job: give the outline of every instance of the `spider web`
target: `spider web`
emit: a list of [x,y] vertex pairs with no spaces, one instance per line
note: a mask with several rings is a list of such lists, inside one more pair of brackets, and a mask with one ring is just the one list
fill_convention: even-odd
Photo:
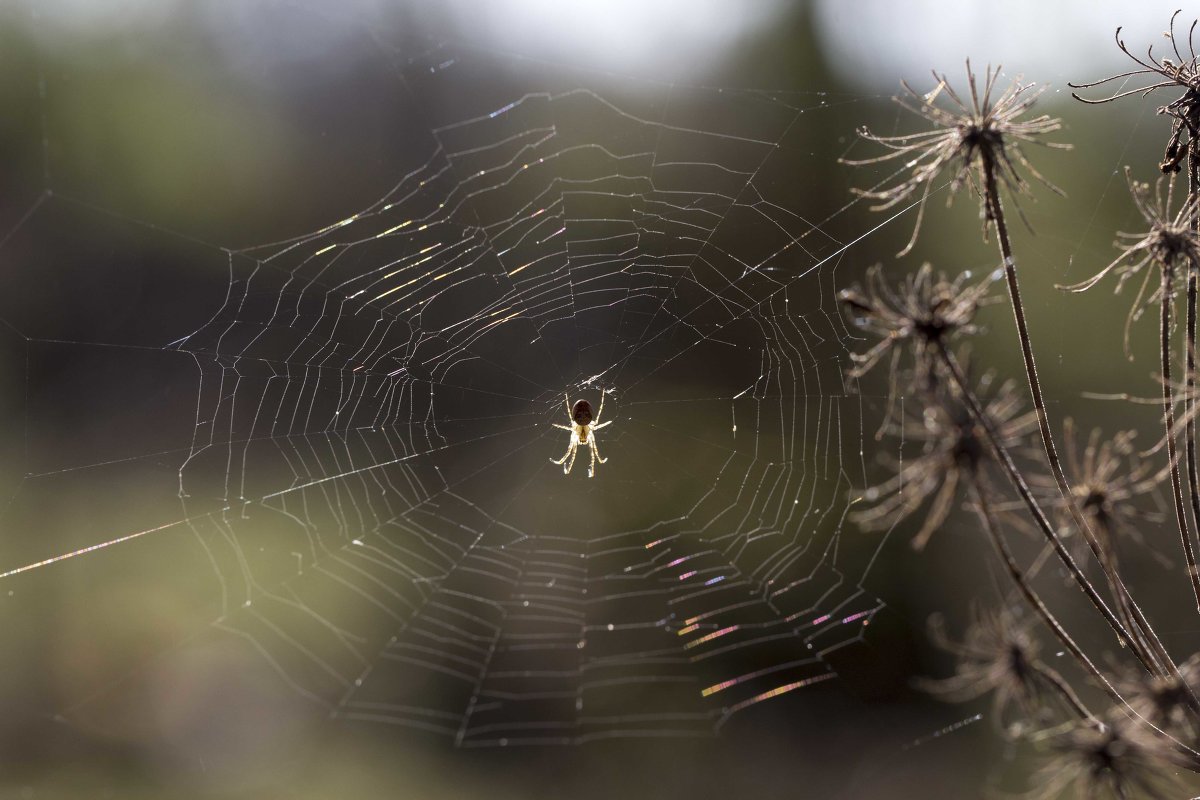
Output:
[[[58,195],[43,195],[9,234],[3,308],[23,416],[21,465],[8,476],[2,526],[12,534],[0,560],[10,613],[27,613],[62,589],[130,599],[120,613],[152,615],[156,602],[180,610],[191,626],[166,636],[141,659],[219,639],[250,649],[286,689],[337,720],[418,728],[463,746],[573,743],[617,736],[709,736],[740,710],[836,676],[829,654],[859,639],[882,603],[864,587],[872,553],[843,545],[850,491],[865,484],[862,398],[842,385],[846,332],[833,304],[834,269],[851,241],[793,210],[809,134],[832,99],[799,93],[722,91],[593,75],[587,85],[466,48],[437,48],[406,63],[395,99],[414,122],[387,193],[342,220],[288,240],[248,247],[192,239]],[[64,719],[103,727],[114,696],[146,677],[143,669],[105,674],[50,704]],[[565,403],[604,403],[595,478],[588,480],[585,448],[569,476],[550,462],[566,449]],[[48,512],[61,497],[84,498],[84,512]],[[130,250],[139,253],[97,269],[98,254]],[[155,250],[187,253],[187,264],[162,263]]]

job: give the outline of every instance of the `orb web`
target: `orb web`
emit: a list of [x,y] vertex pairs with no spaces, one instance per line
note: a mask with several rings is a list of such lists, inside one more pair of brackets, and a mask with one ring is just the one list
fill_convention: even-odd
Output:
[[[244,247],[197,241],[187,270],[147,258],[96,277],[92,254],[136,230],[181,244],[177,235],[64,198],[46,195],[10,235],[9,248],[43,260],[42,270],[17,269],[8,288],[25,301],[4,314],[25,342],[27,459],[5,514],[27,520],[64,492],[92,498],[87,519],[63,519],[9,549],[0,576],[22,596],[37,596],[39,583],[85,576],[93,590],[118,584],[173,599],[195,624],[171,649],[222,637],[249,649],[290,692],[340,721],[416,728],[465,746],[566,743],[625,736],[708,736],[745,708],[835,676],[828,654],[858,639],[882,603],[863,586],[869,565],[842,546],[851,489],[864,485],[862,400],[844,386],[845,330],[833,304],[835,266],[849,245],[794,210],[808,135],[830,99],[802,93],[721,91],[597,76],[591,86],[559,85],[543,68],[496,72],[494,56],[438,49],[405,68],[400,99],[415,124],[390,191],[338,222],[284,241]],[[603,410],[594,478],[583,447],[569,476],[551,462],[566,450],[567,405],[581,398]],[[88,708],[139,676],[122,674],[85,686],[61,711],[95,720]],[[67,302],[71,323],[39,322],[38,306]],[[79,233],[78,245],[54,237],[69,224]]]

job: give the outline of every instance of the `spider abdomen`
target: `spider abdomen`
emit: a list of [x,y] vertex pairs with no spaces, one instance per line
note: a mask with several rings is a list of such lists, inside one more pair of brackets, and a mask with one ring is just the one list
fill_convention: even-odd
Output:
[[572,408],[571,413],[572,418],[577,425],[584,426],[591,422],[593,418],[593,412],[590,404],[587,400],[581,399],[576,401]]

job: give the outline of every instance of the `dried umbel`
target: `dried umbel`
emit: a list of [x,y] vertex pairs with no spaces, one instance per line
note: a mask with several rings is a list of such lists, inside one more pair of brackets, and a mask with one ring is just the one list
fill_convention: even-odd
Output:
[[1112,533],[1122,521],[1130,520],[1136,514],[1128,502],[1133,498],[1151,491],[1157,484],[1152,465],[1137,459],[1133,442],[1135,431],[1121,431],[1111,439],[1102,440],[1100,429],[1093,429],[1081,454],[1074,436],[1073,422],[1068,419],[1066,452],[1069,468],[1075,477],[1072,489],[1081,509],[1095,527]]
[[1029,630],[1032,619],[1020,621],[1010,609],[982,612],[976,609],[962,642],[954,642],[947,636],[942,618],[938,614],[929,619],[930,637],[936,646],[957,658],[955,674],[947,679],[922,681],[924,687],[936,695],[953,702],[966,701],[991,693],[993,702],[993,719],[1007,732],[1017,734],[1028,724],[1045,720],[1051,698],[1062,698],[1064,692],[1071,692],[1063,678],[1038,659],[1038,643]]
[[[1068,418],[1064,424],[1064,448],[1073,499],[1087,520],[1090,529],[1098,538],[1097,546],[1110,557],[1115,557],[1113,548],[1118,537],[1125,536],[1141,546],[1145,544],[1133,521],[1159,516],[1138,506],[1137,499],[1155,495],[1164,479],[1164,473],[1140,457],[1134,445],[1135,431],[1122,431],[1105,440],[1100,429],[1093,429],[1081,446],[1072,420]],[[1075,529],[1065,500],[1052,480],[1035,475],[1030,483],[1041,483],[1049,504],[1057,506],[1059,531],[1074,543],[1072,554],[1077,561],[1085,561],[1089,547]]]
[[1136,672],[1121,683],[1121,693],[1128,701],[1132,709],[1145,721],[1193,746],[1197,744],[1197,733],[1192,706],[1195,697],[1200,696],[1200,654],[1196,654],[1178,666],[1178,675],[1152,676],[1143,671]]
[[1161,800],[1177,797],[1178,784],[1172,773],[1184,763],[1172,740],[1143,724],[1116,714],[1102,726],[1080,721],[1065,732],[1046,741],[1052,756],[1035,781],[1036,789],[1030,796],[1047,800],[1059,798],[1063,789],[1074,783],[1077,797],[1094,800],[1099,798]]
[[[888,432],[907,441],[922,443],[921,453],[913,458],[888,463],[896,470],[894,476],[863,491],[862,498],[871,505],[850,515],[853,522],[868,530],[884,529],[915,513],[928,502],[929,506],[925,519],[912,544],[915,549],[923,549],[930,537],[946,521],[961,484],[981,486],[987,483],[983,468],[989,455],[989,446],[985,432],[959,400],[945,395],[939,401],[926,406],[920,416],[908,415],[889,428]],[[986,374],[980,382],[979,396],[986,397],[984,412],[1001,446],[1011,451],[1023,445],[1036,424],[1034,412],[1027,412],[1013,382],[1007,381],[990,392],[992,377]]]
[[1149,229],[1141,233],[1119,233],[1115,245],[1122,251],[1113,261],[1088,280],[1074,285],[1057,287],[1066,291],[1077,292],[1087,291],[1113,272],[1118,276],[1116,291],[1121,291],[1127,281],[1151,264],[1155,264],[1162,279],[1148,297],[1147,290],[1154,271],[1147,270],[1127,321],[1126,330],[1126,348],[1128,352],[1128,329],[1148,305],[1158,302],[1174,291],[1178,283],[1174,278],[1185,273],[1188,268],[1200,270],[1200,243],[1193,229],[1200,206],[1200,196],[1188,196],[1176,212],[1172,213],[1174,181],[1163,178],[1156,181],[1153,191],[1148,183],[1135,180],[1130,169],[1126,166],[1126,179],[1135,205]]
[[1148,96],[1160,90],[1181,90],[1181,95],[1158,109],[1158,113],[1169,116],[1173,119],[1171,134],[1162,160],[1159,166],[1163,173],[1178,173],[1190,146],[1200,134],[1200,67],[1195,46],[1196,20],[1189,27],[1186,43],[1186,57],[1176,34],[1176,19],[1180,12],[1176,11],[1171,18],[1169,29],[1165,34],[1173,56],[1155,56],[1152,46],[1148,48],[1144,58],[1134,55],[1121,38],[1121,28],[1117,28],[1115,38],[1118,48],[1138,66],[1134,69],[1113,75],[1095,82],[1069,85],[1077,89],[1095,88],[1120,80],[1123,87],[1130,78],[1145,77],[1151,80],[1149,84],[1130,89],[1122,89],[1107,97],[1088,100],[1073,92],[1076,99],[1089,104],[1105,104],[1132,95]]
[[976,311],[987,302],[992,278],[974,284],[968,283],[970,273],[964,273],[951,281],[926,263],[915,273],[907,276],[894,287],[885,282],[881,266],[872,267],[867,273],[865,287],[855,286],[839,292],[838,299],[856,326],[880,340],[863,354],[851,354],[853,365],[848,374],[854,378],[862,377],[883,360],[890,357],[889,378],[889,411],[884,423],[890,418],[891,404],[898,392],[902,353],[907,350],[911,355],[916,387],[926,394],[937,389],[938,347],[947,345],[954,337],[979,333],[979,328],[974,322]]
[[922,222],[925,204],[944,168],[951,170],[949,203],[965,184],[983,201],[985,223],[993,214],[985,197],[985,170],[1015,195],[1027,191],[1028,184],[1020,172],[1024,170],[1052,190],[1062,194],[1031,165],[1019,146],[1023,143],[1047,144],[1038,138],[1061,128],[1060,121],[1045,115],[1021,120],[1044,89],[1015,81],[1002,91],[997,88],[1001,69],[988,67],[981,86],[968,61],[966,67],[969,92],[966,100],[951,86],[947,78],[934,72],[935,87],[923,95],[904,82],[904,94],[894,98],[898,104],[929,122],[934,128],[924,132],[895,136],[879,136],[864,128],[859,131],[860,136],[889,150],[878,157],[842,162],[858,166],[901,160],[904,165],[897,181],[872,189],[855,189],[857,196],[876,201],[871,210],[887,210],[917,196],[918,215],[911,239],[899,255],[907,254],[914,245]]
[[[1163,437],[1167,466],[1148,467],[1133,447],[1131,432],[1105,441],[1098,432],[1079,443],[1068,426],[1065,460],[1054,443],[1053,413],[1039,382],[1003,195],[1021,195],[1042,178],[1021,152],[1059,128],[1058,120],[1027,113],[1039,92],[1017,82],[1003,92],[992,69],[979,82],[968,66],[969,93],[957,94],[942,75],[924,96],[907,85],[899,103],[931,124],[926,132],[895,136],[861,135],[884,150],[883,155],[849,163],[894,165],[895,173],[857,196],[875,201],[874,209],[918,210],[908,253],[918,235],[928,197],[945,187],[950,201],[964,186],[981,199],[985,238],[994,232],[1034,414],[1025,413],[1008,383],[993,392],[979,391],[946,343],[949,325],[917,326],[910,308],[876,299],[882,289],[854,289],[841,297],[856,322],[883,340],[856,358],[850,376],[859,376],[890,357],[894,397],[902,354],[912,353],[914,380],[905,386],[899,421],[882,429],[903,439],[898,452],[880,459],[892,467],[892,476],[862,493],[850,514],[863,527],[881,529],[924,513],[913,543],[919,549],[949,517],[963,487],[1027,614],[1056,638],[1066,678],[1039,662],[1036,641],[1010,611],[977,617],[961,642],[952,642],[935,623],[934,640],[957,657],[956,674],[930,687],[955,700],[992,692],[996,719],[1027,732],[1029,741],[1047,746],[1052,757],[1031,797],[1135,798],[1173,797],[1172,776],[1183,769],[1200,775],[1200,702],[1196,697],[1200,656],[1179,665],[1128,584],[1133,576],[1118,565],[1116,533],[1136,535],[1146,496],[1169,474],[1176,522],[1195,596],[1200,604],[1200,579],[1186,501],[1175,409],[1182,399],[1192,518],[1200,517],[1200,470],[1195,445],[1196,280],[1200,272],[1200,248],[1196,236],[1200,201],[1200,70],[1190,29],[1185,48],[1171,21],[1170,58],[1136,58],[1117,40],[1137,68],[1091,86],[1126,78],[1143,86],[1091,102],[1109,102],[1129,94],[1180,91],[1160,112],[1174,119],[1162,170],[1174,174],[1187,157],[1191,195],[1176,212],[1171,181],[1150,186],[1127,177],[1134,201],[1150,230],[1119,236],[1119,256],[1092,278],[1069,289],[1083,291],[1116,272],[1118,288],[1135,275],[1146,279],[1130,313],[1130,324],[1149,302],[1159,301]],[[1076,618],[1058,616],[1059,598],[1048,596],[1054,581],[1033,577],[1052,556],[1122,646],[1120,661],[1136,662],[1141,672],[1125,680],[1099,667],[1095,643],[1078,635]],[[1015,456],[1036,424],[1050,476],[1040,484]],[[1187,338],[1182,353],[1171,351],[1175,293],[1187,283]],[[1008,540],[1023,525],[1043,535],[1047,548],[1033,562]],[[1184,389],[1178,389],[1170,377],[1176,354],[1185,364]],[[971,331],[979,296],[963,324],[952,332]],[[1111,704],[1106,715],[1090,710],[1102,694]],[[1073,557],[1067,537],[1085,547]],[[931,272],[923,277],[927,290],[936,283]],[[939,279],[955,290],[968,284]]]

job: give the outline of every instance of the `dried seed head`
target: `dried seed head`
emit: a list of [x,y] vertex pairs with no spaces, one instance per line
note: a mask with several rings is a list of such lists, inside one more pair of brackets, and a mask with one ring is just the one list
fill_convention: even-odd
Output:
[[1196,21],[1191,22],[1186,41],[1186,58],[1181,49],[1181,41],[1176,37],[1175,22],[1181,11],[1177,10],[1171,17],[1169,28],[1164,34],[1175,57],[1155,57],[1152,46],[1148,47],[1145,57],[1134,56],[1121,37],[1121,28],[1117,28],[1115,38],[1118,48],[1137,65],[1136,69],[1119,73],[1091,83],[1069,84],[1074,89],[1090,88],[1138,77],[1149,78],[1150,84],[1121,90],[1107,97],[1093,100],[1084,98],[1073,92],[1075,98],[1087,104],[1104,104],[1132,95],[1148,96],[1159,90],[1182,90],[1176,99],[1158,108],[1158,113],[1173,118],[1171,135],[1159,167],[1163,173],[1178,173],[1192,141],[1200,134],[1200,68],[1195,45]]
[[1015,81],[1006,89],[996,94],[1001,69],[988,67],[981,86],[967,61],[968,100],[961,98],[944,75],[932,73],[937,85],[929,93],[921,94],[903,82],[904,94],[894,98],[898,104],[928,121],[934,128],[926,132],[895,136],[879,136],[864,128],[859,131],[860,136],[890,151],[875,158],[842,161],[855,166],[902,160],[904,167],[889,186],[887,179],[877,188],[853,190],[857,196],[876,201],[871,210],[886,210],[917,196],[917,219],[911,239],[899,255],[905,255],[915,245],[926,203],[938,176],[947,168],[952,170],[948,203],[965,184],[981,199],[986,224],[990,219],[984,192],[984,173],[986,169],[1013,194],[1027,193],[1028,185],[1018,167],[1057,193],[1062,193],[1031,165],[1019,147],[1023,143],[1042,143],[1038,137],[1061,129],[1060,121],[1044,115],[1029,119],[1020,119],[1045,89]]
[[854,324],[880,340],[865,353],[850,355],[854,365],[849,372],[851,378],[862,377],[890,354],[889,387],[889,407],[897,392],[901,365],[901,348],[911,354],[915,386],[925,393],[933,391],[939,383],[936,348],[959,336],[976,334],[981,329],[973,322],[977,310],[987,303],[993,276],[975,284],[967,284],[971,273],[963,272],[953,282],[926,263],[915,273],[907,276],[893,288],[884,281],[882,269],[878,265],[868,270],[865,287],[853,286],[840,292],[838,298]]
[[[867,530],[883,530],[914,514],[928,502],[929,506],[924,522],[913,540],[913,548],[922,550],[931,536],[945,521],[953,507],[959,485],[965,482],[985,482],[985,465],[989,452],[986,435],[960,400],[943,395],[932,399],[919,416],[911,414],[887,428],[886,432],[910,442],[920,442],[922,450],[918,456],[900,461],[882,457],[886,464],[894,470],[892,477],[863,491],[862,498],[870,505],[851,514],[850,519]],[[979,397],[985,398],[984,411],[1003,446],[1010,450],[1020,447],[1037,423],[1035,413],[1023,411],[1024,404],[1012,381],[1007,381],[991,391],[992,376],[986,373],[980,381]]]
[[949,701],[962,702],[991,693],[993,698],[993,718],[1005,733],[1017,733],[1026,723],[1039,721],[1047,715],[1046,699],[1058,695],[1047,693],[1048,681],[1061,678],[1038,660],[1038,646],[1030,631],[1031,620],[1020,621],[1009,608],[987,613],[973,608],[971,622],[961,643],[953,641],[947,636],[942,616],[935,615],[929,619],[929,633],[934,644],[957,658],[955,674],[947,679],[920,681],[922,688]]
[[1120,690],[1134,711],[1151,724],[1177,737],[1182,741],[1195,744],[1197,735],[1190,704],[1200,691],[1200,654],[1196,654],[1178,666],[1178,676],[1152,676],[1139,669],[1121,682]]
[[1165,294],[1173,294],[1179,282],[1174,280],[1175,276],[1185,274],[1187,269],[1200,269],[1200,241],[1195,232],[1200,206],[1200,196],[1189,196],[1176,212],[1172,213],[1174,180],[1160,177],[1151,191],[1150,184],[1133,179],[1131,168],[1126,167],[1126,179],[1135,205],[1149,229],[1141,233],[1118,233],[1118,240],[1115,244],[1121,251],[1117,258],[1089,279],[1077,284],[1057,287],[1065,291],[1082,292],[1090,289],[1113,272],[1118,276],[1115,292],[1120,292],[1128,280],[1152,264],[1156,264],[1161,279],[1157,288],[1146,295],[1152,273],[1148,270],[1126,322],[1126,350],[1128,354],[1128,331],[1133,322],[1140,317],[1146,307],[1162,300]]
[[[1120,431],[1110,439],[1103,439],[1100,429],[1093,429],[1081,445],[1072,419],[1068,418],[1064,424],[1064,452],[1073,497],[1097,537],[1097,545],[1105,559],[1115,559],[1115,540],[1119,537],[1127,537],[1141,546],[1145,544],[1133,522],[1157,516],[1136,505],[1140,497],[1155,496],[1165,476],[1152,463],[1141,458],[1134,447],[1135,431]],[[1029,481],[1044,495],[1046,504],[1056,509],[1060,534],[1071,543],[1072,555],[1078,563],[1088,559],[1090,547],[1073,523],[1069,507],[1059,491],[1057,482],[1048,476],[1035,473]]]
[[1173,797],[1172,790],[1179,788],[1171,773],[1181,766],[1181,758],[1171,740],[1141,723],[1124,716],[1114,716],[1102,727],[1082,722],[1048,741],[1051,756],[1035,782],[1038,788],[1030,796],[1047,800],[1059,797],[1062,791],[1073,783],[1080,798],[1143,798],[1155,800]]

